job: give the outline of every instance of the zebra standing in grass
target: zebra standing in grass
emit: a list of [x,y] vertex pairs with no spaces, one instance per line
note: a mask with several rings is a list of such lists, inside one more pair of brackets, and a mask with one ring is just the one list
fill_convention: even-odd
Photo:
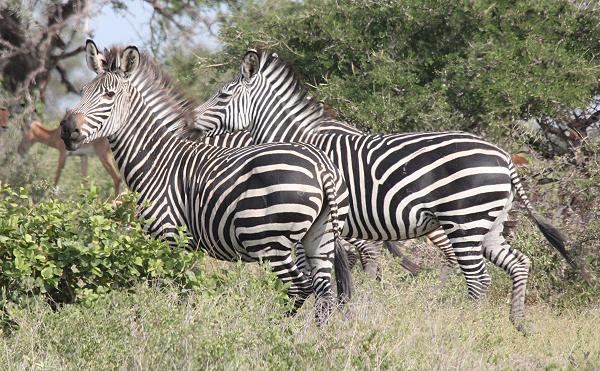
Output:
[[[227,261],[265,261],[282,281],[291,283],[288,293],[298,309],[313,290],[317,298],[316,311],[317,323],[322,323],[332,310],[331,270],[335,239],[343,226],[348,207],[347,190],[341,175],[324,153],[309,145],[278,143],[232,149],[205,145],[180,138],[191,116],[190,103],[148,55],[139,53],[137,47],[113,48],[101,54],[89,39],[86,44],[86,62],[98,76],[82,88],[82,99],[61,121],[61,135],[68,149],[74,150],[84,143],[103,137],[108,138],[117,164],[129,188],[140,194],[138,202],[142,217],[148,221],[147,228],[152,235],[161,236],[173,243],[179,227],[185,227],[191,238],[190,249],[203,248],[210,256]],[[299,240],[304,245],[312,282],[298,269],[292,258],[292,248]]]
[[401,240],[421,236],[442,227],[451,244],[465,278],[470,296],[477,299],[486,292],[491,280],[485,265],[484,257],[507,272],[513,281],[510,318],[518,329],[527,331],[524,320],[524,298],[530,263],[529,258],[509,245],[501,233],[516,191],[542,232],[570,263],[575,264],[566,250],[561,234],[533,210],[528,201],[510,157],[506,152],[474,135],[462,132],[440,132],[387,135],[360,135],[319,132],[318,128],[327,120],[321,105],[306,97],[307,92],[290,67],[273,52],[250,50],[243,57],[240,74],[197,109],[196,127],[212,135],[248,129],[255,143],[282,142],[301,142],[313,144],[327,153],[344,175],[350,193],[350,208],[342,236],[373,240]]
[[[373,278],[380,279],[379,259],[385,246],[393,256],[402,259],[401,264],[406,270],[413,274],[418,273],[419,267],[404,255],[395,244],[378,241],[369,241],[353,238],[348,238],[346,243],[341,244],[348,258],[350,270],[359,260],[364,271]],[[204,132],[195,130],[188,133],[191,138],[210,145],[235,148],[249,146],[253,143],[251,134],[247,131],[228,132],[213,136],[206,136]],[[458,264],[449,240],[441,227],[427,234],[428,239],[441,250],[445,257],[445,261],[441,271],[440,277],[442,281],[446,280],[449,271],[453,270]],[[318,133],[333,133],[345,135],[361,135],[365,134],[351,124],[337,120],[325,119],[317,129]],[[297,265],[306,272],[306,267],[301,245],[297,257]],[[325,110],[329,108],[320,102]]]

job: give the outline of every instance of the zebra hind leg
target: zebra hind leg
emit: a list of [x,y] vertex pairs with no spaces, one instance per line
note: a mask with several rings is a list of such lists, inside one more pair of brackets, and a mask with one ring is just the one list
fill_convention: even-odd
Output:
[[524,254],[510,246],[502,234],[500,228],[500,233],[496,230],[490,232],[485,238],[483,247],[484,256],[497,266],[505,270],[509,275],[512,281],[512,286],[510,316],[511,321],[519,331],[526,335],[534,332],[533,326],[525,321],[524,311],[525,305],[525,295],[530,265],[530,259]]
[[333,233],[333,227],[328,217],[330,211],[326,206],[321,212],[302,239],[307,263],[311,271],[312,287],[316,297],[315,308],[315,316],[317,325],[321,325],[326,322],[333,310],[335,302],[333,294],[331,277],[333,265],[335,237]]
[[450,225],[441,223],[444,227],[446,234],[450,241],[459,266],[466,280],[469,296],[474,299],[478,299],[484,296],[491,282],[491,278],[486,267],[482,251],[482,243],[483,237],[477,234],[469,233],[469,230],[457,229],[453,229]]
[[[298,309],[303,305],[305,301],[313,292],[310,280],[306,277],[294,262],[290,251],[286,254],[269,254],[263,257],[269,264],[272,270],[284,284],[291,283],[291,285],[288,289],[287,293],[293,302],[293,309],[288,312],[287,315],[291,316],[295,315]],[[282,250],[276,250],[280,252]]]
[[440,270],[440,287],[444,286],[450,274],[454,272],[455,268],[458,267],[458,262],[453,250],[452,245],[443,228],[439,226],[439,228],[427,234],[427,239],[444,254],[445,260]]

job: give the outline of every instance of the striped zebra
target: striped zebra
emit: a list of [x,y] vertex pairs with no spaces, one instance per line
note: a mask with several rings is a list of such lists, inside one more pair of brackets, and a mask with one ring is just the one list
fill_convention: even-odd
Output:
[[[324,153],[310,145],[278,143],[238,148],[217,147],[182,139],[192,114],[191,103],[147,54],[141,54],[134,45],[124,49],[115,47],[100,53],[92,40],[86,42],[86,60],[89,68],[98,76],[83,87],[81,101],[67,112],[61,123],[61,135],[68,150],[75,150],[83,144],[105,137],[109,140],[116,162],[128,187],[139,194],[140,215],[147,221],[147,230],[151,235],[164,238],[174,246],[180,228],[184,227],[191,239],[189,249],[203,248],[211,257],[227,261],[266,262],[281,281],[291,283],[287,293],[294,301],[294,308],[298,309],[313,291],[316,296],[316,320],[319,325],[328,317],[332,309],[331,273],[335,239],[343,227],[348,207],[347,190],[341,175]],[[302,241],[311,273],[311,281],[298,269],[292,258],[292,247]]]
[[[384,248],[385,248],[395,257],[400,259],[400,264],[405,270],[414,275],[419,274],[420,267],[405,255],[395,243],[391,241],[370,241],[350,238],[346,240],[341,239],[340,242],[346,253],[349,267],[352,270],[355,265],[359,262],[364,271],[378,280],[381,280],[381,272],[379,264],[372,263],[378,261]],[[451,262],[446,260],[444,267],[448,266],[454,267]],[[443,269],[442,273],[446,272]],[[442,280],[445,277],[441,276]]]
[[389,135],[360,135],[319,132],[318,127],[331,120],[319,103],[307,98],[307,91],[290,67],[275,54],[262,50],[250,50],[244,55],[241,65],[241,73],[196,110],[196,127],[212,135],[248,129],[255,143],[286,142],[311,143],[326,152],[343,174],[350,193],[350,208],[342,236],[371,240],[400,240],[418,237],[442,227],[451,244],[466,281],[469,295],[474,299],[484,295],[491,281],[483,257],[508,272],[513,282],[510,312],[510,319],[517,328],[525,332],[528,327],[524,318],[524,298],[530,263],[529,258],[509,245],[502,235],[503,225],[516,192],[544,235],[558,251],[574,266],[574,261],[566,250],[562,235],[533,209],[526,196],[509,154],[479,137],[465,132],[429,132]]
[[[364,271],[373,278],[380,280],[379,260],[384,246],[394,256],[402,259],[401,266],[412,274],[416,274],[419,270],[418,266],[405,256],[396,245],[389,243],[385,244],[380,241],[368,241],[354,238],[350,238],[341,244],[349,261],[350,270],[359,260]],[[210,145],[226,147],[245,147],[252,145],[252,137],[249,131],[226,132],[219,135],[207,136],[202,131],[196,130],[189,133],[189,137]],[[441,227],[427,234],[428,239],[445,255],[445,260],[441,270],[440,279],[445,281],[449,272],[458,266],[450,241]],[[317,129],[319,133],[356,134],[365,134],[349,123],[336,120],[324,120]],[[297,266],[306,273],[305,260],[303,256],[303,251],[300,247],[297,257]],[[321,101],[324,109],[329,109]]]

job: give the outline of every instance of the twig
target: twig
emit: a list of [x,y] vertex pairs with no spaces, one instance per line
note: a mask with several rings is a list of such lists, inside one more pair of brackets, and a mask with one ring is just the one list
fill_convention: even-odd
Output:
[[61,82],[67,89],[67,91],[75,94],[79,95],[78,91],[70,81],[67,76],[66,72],[63,67],[59,64],[57,63],[55,67],[56,70],[58,71],[61,78]]

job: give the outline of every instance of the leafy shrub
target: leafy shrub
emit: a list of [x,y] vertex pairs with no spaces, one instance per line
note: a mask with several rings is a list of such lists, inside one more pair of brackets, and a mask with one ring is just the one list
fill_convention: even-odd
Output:
[[[198,287],[203,276],[193,268],[202,258],[202,254],[180,248],[172,249],[163,241],[153,239],[143,231],[143,225],[135,218],[135,194],[127,194],[117,203],[106,203],[98,198],[98,189],[92,186],[89,191],[81,191],[77,200],[61,200],[49,198],[35,205],[25,189],[16,190],[0,185],[0,301],[3,307],[7,302],[16,302],[25,297],[33,295],[43,295],[55,303],[83,302],[89,304],[105,293],[118,288],[129,288],[141,280],[154,279],[169,279],[188,288]],[[188,242],[182,232],[178,244],[182,247]]]
[[226,47],[219,53],[222,62],[232,63],[236,67],[247,46],[264,45],[295,65],[315,89],[312,93],[336,108],[342,117],[377,132],[459,129],[491,135],[498,132],[506,136],[514,119],[534,117],[556,117],[567,107],[584,107],[598,91],[597,62],[588,57],[589,51],[598,49],[599,30],[596,26],[600,7],[580,6],[568,1],[535,0],[522,2],[477,1],[469,2],[417,0],[359,1],[310,0],[305,1],[255,0],[233,8],[220,29],[220,36]]

